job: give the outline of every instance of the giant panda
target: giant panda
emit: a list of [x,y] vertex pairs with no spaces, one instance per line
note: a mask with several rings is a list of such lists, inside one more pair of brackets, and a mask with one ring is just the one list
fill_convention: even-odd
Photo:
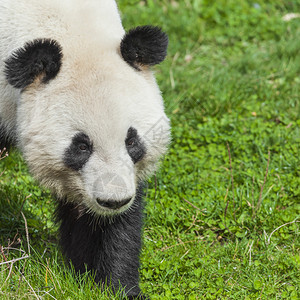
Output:
[[161,94],[150,67],[163,61],[166,55],[168,40],[167,35],[158,28],[151,26],[140,26],[124,32],[116,3],[112,0],[0,0],[0,148],[11,145],[20,149],[34,177],[43,185],[51,190],[57,200],[56,217],[60,225],[59,229],[60,243],[63,253],[78,273],[90,270],[98,283],[108,282],[116,292],[121,287],[129,298],[143,297],[139,287],[139,256],[141,244],[143,181],[154,172],[169,143],[170,135],[169,121],[165,113]]

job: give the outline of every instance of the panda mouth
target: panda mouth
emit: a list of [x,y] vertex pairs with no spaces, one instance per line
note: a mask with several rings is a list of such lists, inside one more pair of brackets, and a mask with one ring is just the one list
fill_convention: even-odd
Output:
[[125,199],[120,201],[110,200],[103,200],[99,198],[96,199],[98,204],[103,207],[106,208],[110,209],[115,210],[119,209],[127,204],[131,201],[131,198]]

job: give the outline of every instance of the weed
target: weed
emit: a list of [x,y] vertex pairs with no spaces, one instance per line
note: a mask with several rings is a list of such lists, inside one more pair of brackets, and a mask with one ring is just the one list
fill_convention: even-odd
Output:
[[[300,295],[299,283],[300,273],[300,245],[299,241],[300,195],[300,106],[299,102],[300,74],[300,17],[284,21],[287,14],[300,11],[300,1],[233,1],[217,0],[213,1],[119,0],[126,28],[144,24],[160,25],[170,36],[169,56],[166,61],[155,70],[164,95],[167,111],[172,123],[172,143],[159,171],[148,183],[141,275],[142,289],[154,299],[298,299]],[[57,248],[56,229],[51,216],[55,206],[49,192],[39,188],[29,174],[18,152],[13,152],[1,162],[0,193],[0,243],[2,247],[0,263],[0,294],[2,298],[93,299],[99,297],[100,290],[94,286],[92,276],[87,275],[76,280],[73,272],[67,269]],[[108,290],[101,293],[101,299],[113,299]],[[28,245],[30,240],[30,258]]]

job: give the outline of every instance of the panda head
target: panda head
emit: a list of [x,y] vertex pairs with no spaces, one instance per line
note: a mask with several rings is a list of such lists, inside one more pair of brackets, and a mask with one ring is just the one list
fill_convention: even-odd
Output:
[[133,204],[139,182],[143,180],[154,171],[161,156],[165,153],[169,140],[169,121],[165,114],[161,94],[149,66],[157,64],[165,59],[168,41],[167,37],[158,27],[144,26],[129,31],[115,48],[105,48],[95,41],[81,42],[73,40],[57,42],[51,39],[38,39],[28,42],[21,48],[13,52],[5,62],[5,73],[9,84],[20,91],[20,96],[17,113],[17,122],[18,142],[31,171],[38,180],[61,198],[72,202],[96,215],[110,216],[124,212]]

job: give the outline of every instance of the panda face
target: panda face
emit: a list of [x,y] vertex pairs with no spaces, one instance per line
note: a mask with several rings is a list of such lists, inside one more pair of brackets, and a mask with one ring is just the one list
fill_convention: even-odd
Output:
[[[141,73],[128,66],[127,75],[123,74],[123,80],[116,74],[117,80],[113,81],[113,74],[105,78],[101,75],[101,81],[86,74],[81,82],[68,80],[66,86],[55,85],[55,80],[34,92],[29,89],[23,92],[22,99],[19,110],[21,143],[25,158],[33,174],[45,185],[54,191],[59,197],[63,197],[82,205],[97,215],[111,215],[125,211],[133,204],[138,184],[154,171],[161,156],[165,151],[169,140],[169,125],[168,120],[164,113],[161,96],[153,81],[148,82]],[[33,112],[28,114],[23,113],[26,111]],[[57,76],[64,76],[62,69],[62,74]]]
[[94,149],[92,140],[86,134],[82,132],[75,134],[69,146],[65,151],[64,156],[64,164],[69,168],[78,172],[84,183],[85,190],[88,194],[85,198],[87,203],[85,206],[89,207],[91,211],[96,212],[102,215],[112,214],[126,210],[134,201],[136,188],[136,180],[134,174],[134,166],[131,164],[136,164],[141,161],[146,153],[146,149],[144,144],[138,134],[136,128],[130,127],[124,140],[124,145],[132,162],[129,161],[125,152],[123,158],[120,152],[118,160],[114,163],[106,163],[102,160],[97,155],[93,156]]
[[[22,88],[21,97],[17,113],[18,121],[19,145],[33,175],[44,185],[50,189],[59,197],[83,207],[94,215],[110,216],[124,212],[134,203],[138,184],[154,171],[161,156],[165,153],[169,140],[169,121],[165,114],[161,95],[152,73],[147,66],[159,62],[162,58],[148,57],[146,50],[133,54],[129,43],[134,43],[135,38],[125,36],[121,52],[117,48],[113,51],[90,51],[90,45],[66,44],[61,46],[56,42],[44,40],[37,42],[47,49],[45,56],[36,42],[28,44],[6,62],[7,66],[6,72],[8,81],[17,88]],[[37,47],[41,61],[36,62],[36,55],[32,55]],[[54,62],[51,56],[52,50],[47,47],[48,42],[55,50]],[[130,34],[139,35],[139,29]],[[30,53],[34,61],[27,57]],[[135,56],[139,61],[132,61]],[[83,55],[89,51],[89,56]]]

